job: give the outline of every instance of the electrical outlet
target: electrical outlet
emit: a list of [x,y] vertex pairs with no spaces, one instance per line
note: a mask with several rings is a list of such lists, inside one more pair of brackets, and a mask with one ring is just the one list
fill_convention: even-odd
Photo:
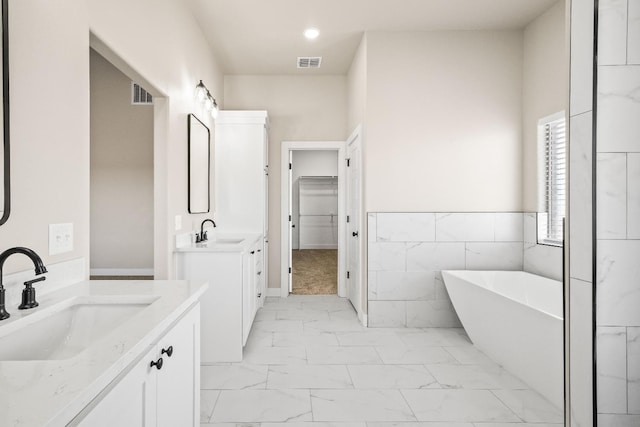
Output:
[[176,215],[175,218],[175,231],[178,231],[182,229],[182,216],[180,215]]
[[72,251],[74,246],[74,238],[73,223],[65,223],[61,224],[49,224],[49,255],[54,255]]

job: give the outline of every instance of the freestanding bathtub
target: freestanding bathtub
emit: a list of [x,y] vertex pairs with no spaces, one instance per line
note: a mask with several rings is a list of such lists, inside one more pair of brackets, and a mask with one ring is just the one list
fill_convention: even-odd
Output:
[[442,271],[444,282],[454,307],[469,337],[477,348],[542,395],[558,408],[563,408],[563,386],[564,382],[563,355],[563,290],[561,282],[519,271]]

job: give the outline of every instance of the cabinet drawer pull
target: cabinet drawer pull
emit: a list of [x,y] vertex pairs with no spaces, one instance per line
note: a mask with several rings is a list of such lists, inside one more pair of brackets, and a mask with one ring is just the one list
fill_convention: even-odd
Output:
[[258,249],[257,251],[258,253],[261,252],[261,249]]
[[161,351],[161,354],[167,354],[168,357],[171,357],[173,353],[173,348],[174,347],[170,346],[166,349],[163,348]]
[[259,298],[261,298],[262,294],[263,293],[258,293],[257,296]]
[[163,364],[163,360],[161,356],[157,361],[151,361],[150,366],[150,367],[154,367],[154,365],[157,369],[158,370],[162,369]]
[[262,271],[259,271],[258,270],[257,275],[261,275]]
[[252,251],[249,253],[253,255],[255,252],[256,251]]

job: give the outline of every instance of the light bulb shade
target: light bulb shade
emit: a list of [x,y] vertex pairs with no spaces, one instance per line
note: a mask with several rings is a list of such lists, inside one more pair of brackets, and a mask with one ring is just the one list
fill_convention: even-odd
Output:
[[212,96],[211,96],[208,92],[204,101],[204,105],[206,110],[208,111],[212,110],[215,102]]
[[196,98],[200,101],[206,100],[205,99],[208,91],[202,81],[201,79],[200,81],[196,87]]
[[212,118],[215,119],[218,117],[219,108],[214,98],[213,104],[213,108],[212,108],[210,113]]

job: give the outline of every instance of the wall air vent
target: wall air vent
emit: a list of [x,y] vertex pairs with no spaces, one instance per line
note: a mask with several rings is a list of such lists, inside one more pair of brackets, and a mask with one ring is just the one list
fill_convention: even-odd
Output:
[[322,57],[298,57],[297,60],[297,68],[300,69],[316,68],[320,68]]
[[131,82],[132,94],[131,99],[131,105],[153,105],[153,100],[152,95],[139,85],[135,82]]

